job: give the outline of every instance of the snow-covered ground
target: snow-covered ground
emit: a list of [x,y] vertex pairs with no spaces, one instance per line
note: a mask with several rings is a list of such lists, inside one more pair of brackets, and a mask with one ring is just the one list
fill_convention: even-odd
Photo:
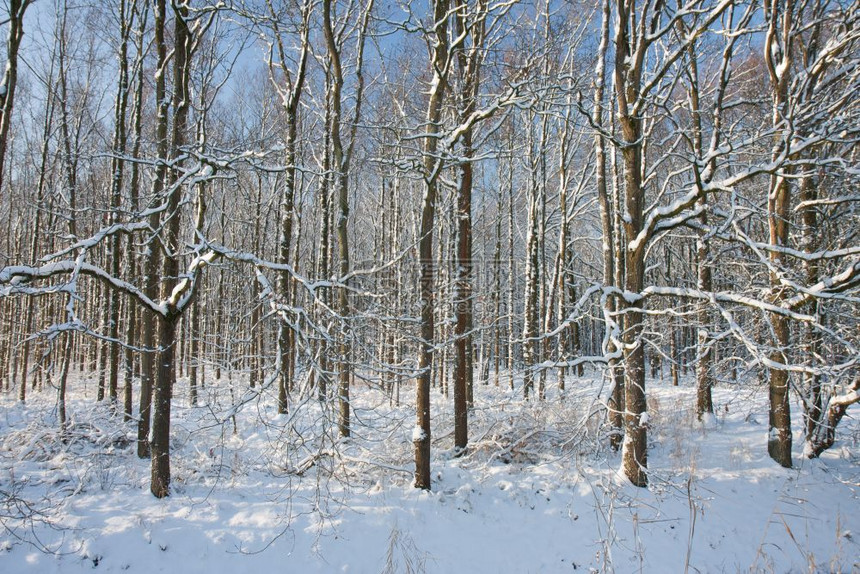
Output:
[[[188,408],[183,384],[177,391],[173,411],[172,497],[158,501],[149,494],[149,462],[134,455],[135,429],[93,401],[95,382],[79,377],[69,407],[72,429],[68,445],[57,441],[54,392],[32,393],[24,406],[11,393],[0,398],[0,572],[283,572],[437,572],[441,573],[614,571],[619,572],[860,572],[860,427],[851,411],[839,430],[838,443],[817,462],[795,456],[795,468],[787,471],[771,462],[766,453],[767,412],[765,388],[721,386],[715,390],[716,420],[705,428],[694,422],[694,389],[650,383],[650,488],[634,488],[619,478],[620,457],[602,446],[597,382],[570,380],[564,400],[551,388],[546,402],[522,403],[520,391],[476,386],[476,408],[471,415],[470,450],[463,458],[452,457],[452,402],[434,393],[433,492],[412,489],[412,388],[404,387],[402,406],[391,406],[382,391],[354,389],[353,438],[338,442],[328,409],[313,400],[295,403],[289,416],[274,415],[272,394],[228,393],[228,379],[207,386],[200,406]],[[799,433],[795,435],[795,453],[803,448]]]

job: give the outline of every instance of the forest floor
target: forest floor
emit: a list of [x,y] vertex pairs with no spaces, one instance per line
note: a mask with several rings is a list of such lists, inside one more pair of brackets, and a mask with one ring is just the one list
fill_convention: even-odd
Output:
[[70,429],[68,442],[58,440],[54,391],[32,392],[23,406],[11,392],[0,397],[0,572],[254,572],[453,573],[656,572],[860,572],[860,426],[854,409],[839,428],[837,444],[818,461],[801,458],[800,409],[795,403],[795,469],[780,468],[766,456],[767,391],[759,386],[721,385],[715,389],[716,419],[703,426],[694,419],[695,388],[649,381],[649,488],[633,488],[618,476],[621,456],[602,446],[598,381],[570,379],[563,400],[552,386],[545,401],[523,402],[520,390],[476,385],[476,406],[470,416],[470,448],[464,457],[453,457],[452,401],[434,393],[432,492],[412,489],[413,395],[404,387],[402,404],[394,407],[379,389],[353,389],[353,438],[337,440],[330,409],[310,398],[292,404],[290,415],[276,415],[272,391],[254,394],[225,377],[206,386],[198,406],[189,407],[184,383],[177,390],[173,412],[171,497],[157,501],[149,492],[149,461],[137,459],[134,448],[135,428],[94,400],[96,385],[92,378],[77,377],[69,403]]

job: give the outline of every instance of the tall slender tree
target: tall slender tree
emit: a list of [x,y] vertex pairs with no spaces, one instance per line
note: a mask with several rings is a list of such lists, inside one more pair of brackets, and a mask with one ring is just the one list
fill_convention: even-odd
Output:
[[434,309],[435,305],[433,236],[436,216],[437,189],[442,163],[437,153],[442,116],[442,106],[446,91],[450,60],[448,34],[449,0],[433,0],[429,42],[431,46],[430,64],[432,71],[424,128],[425,134],[423,146],[423,179],[424,193],[421,208],[418,245],[420,272],[419,289],[420,311],[420,344],[416,393],[416,425],[412,437],[415,450],[415,487],[427,490],[431,489],[430,462],[431,429],[430,422],[430,392],[432,377],[433,351],[435,340]]
[[18,54],[24,34],[24,15],[32,0],[9,0],[7,20],[9,26],[6,49],[6,64],[0,88],[0,189],[3,189],[5,161],[10,131],[18,74]]
[[[279,200],[280,208],[280,219],[278,260],[286,269],[279,274],[278,293],[288,303],[291,290],[291,277],[285,266],[291,265],[291,251],[293,247],[297,173],[297,153],[300,103],[304,88],[310,44],[309,37],[313,3],[307,0],[302,2],[298,32],[299,55],[293,67],[288,50],[289,43],[280,22],[283,15],[277,11],[271,0],[266,0],[269,16],[269,24],[273,35],[268,62],[270,81],[279,94],[286,117],[286,131],[284,137],[285,168],[283,185]],[[288,411],[288,394],[292,384],[289,375],[293,359],[292,354],[290,328],[286,321],[281,321],[278,326],[278,363],[279,367],[278,390],[278,412],[282,414]]]
[[[473,142],[473,127],[469,126],[463,133],[461,141],[461,157],[457,201],[457,239],[454,304],[455,308],[455,350],[454,393],[455,449],[464,452],[468,442],[468,416],[469,390],[473,385],[473,372],[471,360],[473,345],[472,329],[474,321],[473,313],[472,280],[473,266],[472,221],[473,160],[475,153]],[[485,0],[478,0],[472,12],[467,9],[459,10],[455,16],[455,29],[458,36],[468,36],[469,42],[463,41],[456,52],[460,87],[459,100],[459,122],[464,122],[476,112],[482,62],[484,57],[484,43],[486,27],[487,7]]]
[[[350,410],[349,395],[351,374],[350,359],[351,350],[350,335],[351,311],[349,291],[350,254],[348,229],[349,217],[349,171],[356,139],[356,133],[361,114],[364,85],[363,64],[366,33],[374,0],[368,0],[359,17],[355,69],[356,81],[354,117],[348,122],[343,119],[343,105],[344,71],[342,59],[342,39],[336,38],[333,22],[332,9],[333,0],[323,0],[323,26],[331,72],[331,92],[329,98],[332,108],[332,114],[327,126],[330,136],[334,174],[333,179],[338,210],[336,227],[338,239],[340,278],[347,283],[338,289],[338,309],[343,325],[340,340],[338,371],[339,433],[345,437],[350,435]],[[344,145],[341,129],[342,125],[349,127],[349,141]]]
[[[781,2],[767,0],[764,5],[767,28],[764,46],[764,56],[772,88],[772,123],[776,130],[771,159],[776,161],[787,152],[790,127],[785,123],[790,114],[789,105],[789,92],[793,55],[793,40],[794,4],[792,0]],[[769,392],[770,400],[769,419],[768,452],[772,459],[784,467],[792,467],[791,453],[792,443],[788,363],[788,349],[791,334],[789,318],[777,313],[772,315],[773,342],[769,370]],[[773,266],[771,273],[771,302],[778,305],[783,297],[782,285],[778,270],[786,263],[782,248],[788,247],[791,212],[790,167],[785,167],[780,171],[774,173],[770,179],[767,204],[769,239],[770,244],[776,248],[770,251],[770,259]]]

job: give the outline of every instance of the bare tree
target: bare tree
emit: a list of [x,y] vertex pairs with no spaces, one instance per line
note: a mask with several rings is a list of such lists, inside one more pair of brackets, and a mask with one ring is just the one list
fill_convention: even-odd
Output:
[[[703,189],[712,181],[717,169],[717,159],[715,155],[706,155],[708,150],[718,149],[722,143],[725,101],[732,77],[732,65],[735,48],[739,35],[728,35],[725,40],[713,90],[710,120],[710,142],[706,150],[703,139],[707,136],[703,120],[705,103],[701,97],[703,90],[699,75],[699,47],[696,41],[689,43],[687,57],[688,102],[692,124],[691,146],[697,160],[691,164],[695,184],[699,191],[699,198],[696,208],[700,213],[696,239],[697,288],[704,293],[713,291],[711,240],[712,233],[708,228],[708,199]],[[699,302],[697,311],[698,321],[696,369],[697,373],[697,394],[696,413],[700,421],[708,414],[713,414],[712,388],[714,383],[715,353],[714,343],[708,331],[713,321],[709,302]],[[754,15],[753,6],[748,7],[739,17],[735,17],[735,8],[732,4],[726,13],[725,22],[729,29],[744,29]],[[688,31],[683,21],[678,21],[679,34],[686,35]]]
[[[643,129],[644,115],[652,101],[653,92],[687,50],[687,46],[707,29],[728,7],[728,2],[714,3],[692,0],[671,10],[662,1],[639,8],[635,0],[618,0],[616,4],[618,23],[615,29],[614,80],[621,137],[620,146],[624,168],[623,213],[621,230],[626,242],[623,254],[625,296],[621,309],[624,313],[622,341],[624,352],[625,382],[625,439],[623,445],[624,472],[633,484],[644,487],[647,483],[647,426],[644,351],[642,338],[644,321],[642,292],[644,287],[646,250],[659,224],[688,211],[700,196],[699,192],[687,194],[684,199],[663,210],[654,210],[646,215],[645,190],[643,183],[645,168]],[[653,71],[646,70],[646,58],[651,47],[673,29],[676,22],[697,15],[688,34],[659,61]]]
[[[594,100],[591,120],[596,129],[595,138],[596,163],[595,168],[595,183],[601,218],[603,282],[606,286],[616,286],[616,272],[615,266],[621,257],[616,251],[616,238],[619,232],[615,225],[616,216],[613,202],[607,184],[607,168],[603,113],[604,103],[606,60],[609,39],[610,9],[609,0],[604,0],[601,13],[601,24],[594,84]],[[614,318],[616,309],[616,297],[608,296],[603,299],[606,330],[604,341],[605,353],[610,356],[607,372],[611,383],[611,389],[608,401],[608,416],[611,429],[610,445],[613,450],[619,449],[623,436],[624,370],[616,367],[618,362],[616,355],[619,349],[620,335]]]
[[8,7],[8,18],[3,22],[9,24],[6,53],[7,60],[2,81],[0,85],[0,188],[2,188],[6,154],[11,123],[13,107],[18,75],[18,53],[24,33],[24,15],[32,0],[9,0]]
[[[455,433],[454,446],[462,453],[468,444],[468,414],[469,392],[473,385],[473,372],[472,365],[473,343],[472,330],[474,321],[472,291],[472,213],[473,160],[475,152],[473,145],[473,129],[471,125],[463,134],[461,141],[461,152],[460,175],[457,198],[457,241],[454,303],[455,309],[455,333],[454,410]],[[482,61],[484,57],[484,44],[486,28],[487,4],[484,0],[479,0],[473,11],[459,10],[455,16],[455,29],[458,36],[468,36],[469,44],[464,40],[456,52],[460,85],[459,104],[459,121],[464,122],[476,111]]]
[[[788,370],[779,367],[788,363],[786,352],[790,342],[790,326],[788,318],[776,313],[772,318],[773,336],[769,385],[770,393],[768,452],[772,459],[784,467],[792,467],[791,454],[792,441]],[[764,51],[772,88],[772,122],[775,127],[783,126],[784,119],[788,114],[788,92],[793,56],[791,32],[793,28],[794,12],[793,1],[775,2],[768,0],[765,4],[765,15],[768,23]],[[787,166],[783,171],[772,175],[768,193],[768,225],[771,245],[778,247],[788,246],[791,197],[788,179],[792,173]],[[782,128],[775,135],[772,157],[775,161],[784,153],[787,142]],[[778,305],[782,297],[781,281],[774,270],[771,274],[772,291],[770,301]],[[769,255],[775,268],[782,266],[784,257],[781,249],[774,249]]]
[[[338,311],[344,324],[340,337],[338,373],[339,429],[341,436],[348,437],[350,433],[350,413],[349,394],[351,373],[350,362],[350,318],[351,312],[348,277],[350,270],[350,255],[348,230],[349,214],[349,171],[356,139],[356,132],[360,118],[364,86],[363,67],[365,37],[374,0],[368,0],[359,17],[355,68],[356,82],[354,115],[348,124],[343,119],[343,102],[344,72],[341,54],[343,39],[337,38],[332,22],[332,0],[323,0],[323,26],[331,69],[331,92],[329,98],[332,108],[332,115],[327,127],[330,134],[334,172],[333,179],[338,208],[336,222],[339,251],[339,274],[345,284],[338,291]],[[341,131],[342,124],[348,125],[350,130],[348,144],[344,146]]]
[[[127,142],[127,115],[130,85],[128,53],[130,38],[134,24],[132,18],[136,11],[134,0],[128,6],[126,0],[119,0],[119,8],[118,19],[120,28],[119,33],[120,40],[117,56],[119,74],[114,109],[114,134],[112,146],[114,155],[111,161],[110,221],[113,226],[120,222],[120,209],[122,201],[122,193]],[[108,318],[109,324],[109,370],[108,385],[109,395],[112,405],[116,406],[120,366],[119,322],[120,318],[120,293],[112,290],[109,300]],[[123,260],[121,245],[121,236],[117,234],[112,237],[110,246],[111,260],[111,275],[119,276]]]
[[[274,37],[271,43],[268,65],[272,84],[279,93],[286,116],[287,132],[284,137],[285,163],[284,182],[280,199],[281,220],[279,246],[279,261],[284,265],[290,265],[293,242],[293,223],[295,212],[299,107],[304,87],[310,45],[309,36],[313,2],[303,1],[298,29],[299,41],[299,53],[297,62],[291,67],[286,41],[280,22],[281,15],[277,13],[271,1],[267,0],[266,4],[269,11],[269,23]],[[289,377],[292,360],[291,341],[289,326],[282,321],[279,325],[278,344],[279,369],[278,390],[278,413],[286,413],[288,409],[288,394],[291,384]],[[291,289],[289,272],[283,271],[279,276],[279,292],[288,302]]]
[[447,79],[450,69],[450,57],[448,36],[449,0],[432,0],[432,22],[430,26],[430,36],[432,77],[426,112],[425,126],[426,132],[423,147],[424,158],[423,163],[424,195],[422,202],[419,234],[420,296],[420,345],[418,366],[419,370],[416,388],[416,423],[412,438],[415,449],[415,487],[427,490],[431,489],[430,463],[431,428],[430,423],[430,390],[432,378],[433,349],[435,337],[434,312],[434,269],[433,240],[436,212],[437,181],[443,164],[437,156],[443,100],[446,94]]

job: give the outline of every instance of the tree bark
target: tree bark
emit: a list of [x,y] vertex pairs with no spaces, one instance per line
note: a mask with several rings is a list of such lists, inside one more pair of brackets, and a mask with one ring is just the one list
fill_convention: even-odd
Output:
[[[640,98],[639,90],[647,42],[635,25],[636,19],[635,8],[635,3],[629,0],[618,0],[618,23],[616,27],[615,44],[615,83],[619,122],[624,144],[622,155],[624,167],[624,199],[625,215],[622,226],[627,244],[624,249],[624,289],[630,295],[638,295],[644,286],[644,242],[634,243],[643,229],[644,190],[642,186],[643,145],[642,140],[642,119],[631,107]],[[620,306],[624,310],[622,342],[624,346],[625,385],[624,390],[625,409],[624,413],[625,437],[622,448],[623,468],[626,476],[636,486],[647,486],[647,444],[644,352],[641,339],[644,319],[642,298],[632,300],[624,299]]]
[[[167,176],[167,166],[166,162],[169,149],[168,129],[169,125],[168,112],[170,101],[166,98],[167,48],[165,41],[166,0],[156,0],[154,11],[154,30],[157,61],[155,71],[155,98],[157,107],[156,124],[156,154],[161,161],[157,163],[152,189],[152,200],[156,205],[162,200]],[[157,363],[156,332],[158,328],[158,317],[150,311],[143,318],[142,346],[146,349],[142,357],[138,431],[138,457],[145,458],[150,456],[150,438],[153,388],[156,375]],[[161,225],[161,218],[158,210],[153,210],[148,220],[153,234],[148,241],[144,273],[144,294],[154,301],[159,296],[159,272],[161,265],[161,251],[156,234]]]
[[832,397],[828,405],[821,423],[815,427],[815,433],[808,442],[805,453],[808,458],[817,458],[835,443],[835,430],[851,405],[860,402],[860,377],[858,377],[847,391],[842,395]]
[[422,202],[419,232],[420,298],[420,335],[419,372],[416,388],[416,425],[412,436],[415,452],[415,487],[427,490],[431,489],[430,462],[431,430],[430,421],[430,392],[432,377],[433,348],[435,340],[434,309],[435,305],[433,239],[436,209],[437,181],[442,164],[437,156],[438,140],[448,65],[448,40],[447,36],[448,0],[433,0],[433,22],[431,64],[433,71],[426,115],[426,135],[423,146],[423,159],[424,197]]
[[[338,240],[339,270],[340,277],[345,281],[350,269],[350,259],[348,226],[349,216],[348,167],[341,138],[342,108],[342,92],[344,79],[340,56],[340,50],[336,43],[332,26],[331,0],[323,0],[323,25],[331,68],[330,100],[332,108],[332,117],[328,126],[332,147],[332,162],[335,170],[333,178],[338,211],[336,226]],[[348,289],[345,284],[337,290],[338,309],[342,326],[339,336],[338,369],[338,401],[339,409],[338,426],[340,435],[344,437],[350,436],[350,409],[349,400],[351,368],[350,370],[349,324],[350,306]]]
[[4,168],[10,130],[14,100],[17,84],[18,60],[18,53],[24,33],[23,22],[25,12],[32,0],[9,0],[8,6],[9,26],[9,32],[7,38],[6,65],[0,89],[0,189],[2,189],[4,180]]
[[[112,160],[110,204],[111,209],[110,218],[111,224],[115,225],[119,223],[125,161],[123,157],[126,151],[127,138],[126,123],[129,89],[128,56],[128,44],[131,27],[127,20],[126,1],[120,0],[119,7],[120,43],[118,57],[119,76],[115,101],[113,150],[114,156]],[[109,336],[109,362],[108,393],[112,406],[116,407],[120,366],[120,346],[119,342],[120,326],[120,292],[114,289],[110,291],[108,312]],[[111,256],[111,274],[115,277],[119,276],[122,263],[121,234],[114,234],[111,238],[110,248]]]
[[158,498],[169,496],[171,475],[170,466],[170,424],[172,389],[175,383],[175,357],[177,318],[163,318],[158,321],[159,329],[158,343],[159,347],[156,381],[153,391],[153,408],[151,454],[151,493]]
[[[299,105],[303,90],[309,46],[308,38],[311,3],[306,1],[302,6],[302,22],[300,30],[300,54],[295,70],[291,71],[288,59],[278,23],[278,17],[270,0],[266,0],[274,31],[280,70],[284,77],[285,88],[276,83],[274,71],[270,60],[270,76],[283,101],[286,115],[287,132],[284,139],[285,161],[284,184],[280,199],[280,235],[278,247],[278,261],[284,265],[289,265],[291,260],[291,249],[293,238],[293,223],[295,208],[297,146],[299,111]],[[278,325],[277,349],[279,370],[278,385],[278,414],[287,414],[289,392],[292,386],[291,367],[293,360],[292,340],[287,323],[282,319]],[[285,269],[278,274],[278,292],[285,303],[289,305],[292,286],[290,272]]]
[[335,171],[334,180],[338,206],[337,229],[341,280],[345,282],[338,290],[338,311],[342,325],[340,336],[338,374],[339,432],[342,437],[350,437],[350,383],[352,375],[351,357],[352,313],[349,290],[350,252],[348,227],[349,219],[349,176],[352,153],[356,139],[357,126],[360,119],[364,82],[362,70],[365,35],[374,0],[368,1],[360,17],[357,42],[355,109],[350,128],[350,138],[346,147],[343,142],[341,127],[347,124],[343,118],[342,97],[344,78],[341,56],[342,46],[338,45],[332,23],[332,0],[323,0],[323,27],[328,51],[331,75],[331,89],[330,100],[332,108],[331,120],[328,125],[332,147],[332,160]]
[[[788,128],[779,128],[788,115],[788,92],[792,59],[792,39],[793,1],[787,0],[782,4],[768,0],[765,4],[768,21],[768,28],[764,45],[765,59],[771,78],[773,108],[772,123],[777,132],[771,158],[776,160],[786,151],[784,137]],[[789,397],[789,374],[785,367],[791,332],[788,318],[780,314],[773,314],[771,320],[773,335],[772,350],[769,357],[771,364],[769,368],[769,396],[770,400],[769,417],[768,452],[772,459],[783,467],[790,468],[792,464],[791,454],[792,444],[791,419]],[[791,208],[788,166],[771,176],[768,197],[768,227],[770,244],[777,248],[770,251],[770,260],[775,270],[784,268],[784,256],[780,248],[788,247]],[[778,273],[772,270],[770,302],[777,305],[784,297],[783,288]],[[778,63],[773,60],[776,54],[782,55]]]
[[[601,35],[598,48],[598,59],[595,72],[594,93],[594,108],[592,114],[592,122],[599,129],[594,137],[596,160],[595,172],[597,193],[600,211],[602,238],[603,283],[606,288],[616,286],[616,261],[621,257],[615,248],[617,230],[615,224],[614,203],[610,197],[607,182],[606,148],[604,136],[600,131],[604,126],[603,116],[606,64],[606,56],[609,40],[610,7],[609,0],[605,0],[602,4]],[[623,435],[624,386],[623,369],[618,368],[619,362],[615,357],[608,360],[607,371],[611,385],[611,389],[607,404],[607,418],[610,426],[609,443],[612,450],[618,450],[621,446]],[[616,311],[616,300],[614,296],[604,296],[604,310],[605,318],[604,352],[614,357],[618,350],[618,336],[614,331]]]
[[[457,240],[454,301],[455,313],[454,421],[455,425],[454,448],[460,453],[464,452],[468,443],[468,412],[470,393],[474,383],[473,379],[472,356],[473,339],[471,332],[473,323],[472,274],[473,270],[472,253],[472,204],[473,170],[472,160],[474,156],[473,139],[473,129],[470,125],[464,132],[461,139],[461,152],[462,160],[459,166],[460,176],[457,197]],[[457,49],[457,56],[461,87],[459,116],[462,123],[475,111],[479,85],[484,33],[485,1],[478,0],[476,20],[471,26],[466,21],[467,14],[460,12],[455,16],[457,35],[469,35],[472,43],[468,50],[463,44]]]
[[[170,301],[174,286],[180,281],[180,256],[179,252],[182,188],[178,180],[178,166],[175,162],[170,178],[162,239],[165,252],[161,276],[164,280],[161,296],[168,306],[166,314],[158,320],[158,360],[153,389],[153,410],[151,456],[151,493],[160,499],[170,494],[170,411],[172,394],[176,376],[176,366],[177,324],[183,310]],[[192,36],[187,23],[188,5],[174,6],[174,41],[173,96],[172,103],[174,111],[170,150],[171,158],[177,158],[187,139],[187,123],[190,106],[190,62],[192,50]]]

